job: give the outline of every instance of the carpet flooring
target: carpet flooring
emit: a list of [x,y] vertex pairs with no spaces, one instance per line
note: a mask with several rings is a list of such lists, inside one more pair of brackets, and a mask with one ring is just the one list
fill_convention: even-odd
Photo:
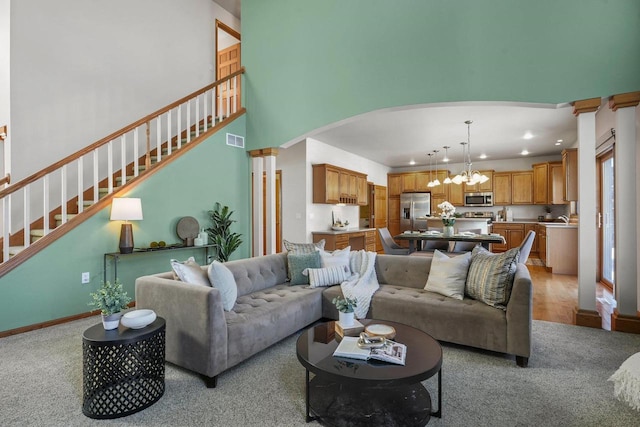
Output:
[[[166,368],[166,392],[158,402],[139,413],[115,420],[92,420],[82,415],[82,331],[99,322],[99,318],[89,318],[49,328],[0,339],[0,426],[306,426],[304,417],[304,370],[295,357],[295,334],[219,376],[217,389],[207,389],[197,375],[169,364]],[[443,418],[429,421],[429,426],[611,426],[623,427],[640,425],[640,414],[613,397],[613,384],[607,380],[625,359],[640,350],[640,336],[541,321],[533,321],[533,353],[527,369],[517,367],[512,357],[453,345],[443,345]],[[424,383],[435,401],[437,381],[435,377]]]

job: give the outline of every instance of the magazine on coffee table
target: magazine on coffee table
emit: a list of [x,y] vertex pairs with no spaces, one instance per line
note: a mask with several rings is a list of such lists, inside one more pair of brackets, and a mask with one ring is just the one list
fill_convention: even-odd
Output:
[[360,348],[358,345],[358,337],[351,337],[345,336],[339,344],[333,354],[334,356],[364,360],[372,359],[401,365],[405,365],[406,353],[407,349],[406,345],[389,340],[387,340],[384,346],[377,348]]

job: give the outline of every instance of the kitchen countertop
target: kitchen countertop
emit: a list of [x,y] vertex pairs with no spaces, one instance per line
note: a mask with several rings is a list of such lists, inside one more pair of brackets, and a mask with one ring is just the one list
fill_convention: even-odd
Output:
[[534,224],[542,225],[544,226],[549,227],[572,228],[577,228],[579,224],[568,224],[568,225],[561,221],[552,220],[540,221],[536,219],[515,219],[512,221],[494,221],[493,224],[500,223],[507,223],[507,224],[511,223]]
[[352,228],[349,228],[345,230],[331,230],[331,229],[324,231],[312,231],[312,235],[315,234],[328,234],[337,235],[349,233],[353,233],[370,231],[374,231],[377,229],[373,228],[365,228],[356,227]]

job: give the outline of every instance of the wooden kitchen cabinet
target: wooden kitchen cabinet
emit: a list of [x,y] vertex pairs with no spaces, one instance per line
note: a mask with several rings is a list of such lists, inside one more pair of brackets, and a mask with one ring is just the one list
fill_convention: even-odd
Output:
[[402,176],[398,174],[388,174],[388,197],[400,196],[402,192]]
[[492,224],[492,232],[502,235],[506,239],[506,244],[492,244],[491,248],[493,252],[503,252],[512,248],[520,246],[525,236],[524,225],[523,223],[501,222],[496,222]]
[[533,171],[520,171],[511,173],[511,204],[515,205],[522,204],[533,204]]
[[431,190],[430,189],[427,185],[429,182],[429,172],[418,172],[416,173],[415,174],[415,185],[416,191],[422,192],[426,192]]
[[493,176],[494,205],[512,205],[511,192],[511,172],[495,172]]
[[[361,173],[327,164],[318,164],[313,166],[313,203],[335,204],[342,203],[353,205],[360,204],[360,201],[365,200],[365,205],[368,194],[368,188],[366,184],[366,175]],[[362,195],[358,194],[360,187],[364,191]],[[364,180],[364,186],[359,185],[360,180]]]
[[538,255],[540,259],[541,259],[545,266],[547,265],[547,245],[546,226],[542,225],[538,225],[538,233],[537,237],[538,243]]
[[361,175],[356,176],[357,184],[357,204],[361,206],[367,206],[369,203],[369,188],[366,177]]
[[578,201],[578,164],[577,149],[566,149],[562,151],[562,162],[563,174],[565,183],[564,186],[563,199],[566,201]]
[[561,162],[546,162],[533,165],[533,194],[534,204],[542,204],[546,205],[553,204],[565,204],[563,197],[564,180]]
[[523,240],[528,235],[529,231],[534,231],[536,234],[530,252],[533,253],[537,253],[538,251],[538,225],[536,224],[531,224],[525,223],[524,226],[524,235]]
[[402,175],[402,191],[405,192],[412,192],[416,191],[416,178],[415,173],[407,173]]
[[455,206],[464,206],[464,185],[459,185],[452,183],[451,184],[447,184],[449,188],[449,197],[448,201]]
[[369,229],[367,230],[361,230],[334,232],[313,232],[313,242],[316,243],[323,239],[325,240],[325,250],[332,251],[346,248],[347,246],[351,246],[351,250],[363,250],[375,252],[375,229]]
[[484,183],[478,183],[473,185],[463,184],[465,192],[493,192],[493,180],[494,170],[480,170],[479,173],[486,176],[490,179]]

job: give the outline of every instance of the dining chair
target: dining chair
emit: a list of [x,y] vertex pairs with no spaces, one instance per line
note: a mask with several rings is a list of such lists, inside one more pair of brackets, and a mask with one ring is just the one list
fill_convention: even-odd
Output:
[[[465,252],[472,251],[474,247],[478,245],[478,242],[465,242],[455,241],[453,247],[452,252]],[[482,229],[459,229],[457,233],[464,232],[471,232],[475,234],[480,234]]]
[[378,228],[380,238],[385,254],[398,255],[409,255],[409,249],[401,246],[396,243],[390,233],[387,227]]
[[536,234],[534,230],[530,230],[527,234],[519,247],[520,251],[518,262],[519,263],[525,264],[528,259]]

